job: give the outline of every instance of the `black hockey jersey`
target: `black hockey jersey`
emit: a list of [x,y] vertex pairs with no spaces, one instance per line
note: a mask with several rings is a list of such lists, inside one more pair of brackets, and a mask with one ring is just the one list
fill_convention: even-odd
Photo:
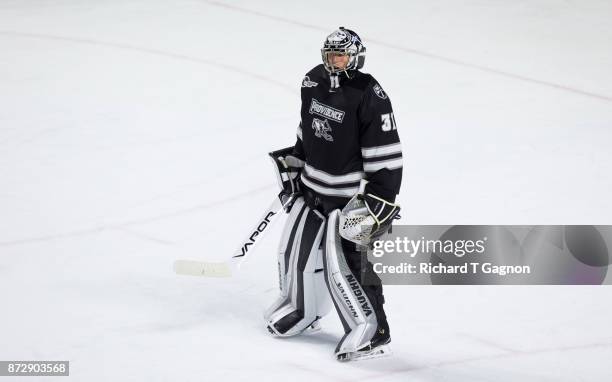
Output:
[[[303,79],[301,91],[301,120],[297,133],[297,141],[294,148],[294,155],[306,162],[301,175],[301,182],[322,198],[334,203],[345,203],[358,192],[361,179],[368,180],[365,191],[393,202],[400,189],[402,174],[402,151],[390,99],[383,89],[371,75],[353,70],[350,78],[343,74],[331,78],[322,64],[312,69]],[[339,81],[339,87],[333,89],[332,81]]]

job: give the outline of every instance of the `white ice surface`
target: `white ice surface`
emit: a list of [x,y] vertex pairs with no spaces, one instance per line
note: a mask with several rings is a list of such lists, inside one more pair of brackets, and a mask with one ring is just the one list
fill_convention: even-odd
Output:
[[368,47],[366,71],[373,73],[392,98],[404,150],[403,222],[407,224],[611,224],[612,156],[612,2],[591,0],[463,1],[330,2],[162,0],[1,0],[0,9],[0,360],[56,359],[71,360],[71,381],[151,381],[274,380],[311,381],[608,381],[612,379],[612,290],[608,287],[467,287],[395,286],[386,288],[387,312],[392,330],[394,357],[341,365],[331,357],[342,330],[334,314],[324,319],[321,334],[281,341],[269,337],[261,324],[261,312],[276,296],[275,252],[279,225],[237,279],[215,280],[174,276],[171,266],[175,258],[223,259],[277,190],[266,152],[293,143],[299,108],[299,84],[304,73],[319,62],[319,49],[325,35],[341,24],[359,31]]

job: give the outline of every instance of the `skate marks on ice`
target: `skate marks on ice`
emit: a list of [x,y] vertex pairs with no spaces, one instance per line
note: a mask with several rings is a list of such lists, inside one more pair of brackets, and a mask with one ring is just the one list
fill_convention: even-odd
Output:
[[[539,356],[542,363],[551,364],[551,369],[556,364],[566,363],[571,364],[573,359],[571,352],[588,351],[608,351],[612,356],[612,342],[591,343],[576,345],[543,347],[536,349],[524,351],[513,349],[479,337],[465,334],[457,334],[456,337],[484,345],[492,349],[483,354],[457,358],[451,357],[445,360],[437,361],[419,361],[423,356],[435,358],[434,354],[420,354],[418,347],[411,349],[409,354],[404,350],[399,353],[392,347],[394,354],[390,357],[379,359],[347,363],[347,366],[357,369],[365,373],[362,378],[375,381],[403,381],[407,378],[413,377],[420,381],[454,380],[461,381],[467,380],[474,381],[512,381],[516,380],[529,381],[573,381],[574,375],[569,375],[565,378],[559,378],[553,369],[548,375],[540,370],[521,370],[520,362],[537,362]],[[508,370],[516,368],[516,374]],[[440,342],[441,348],[446,345]],[[590,370],[584,370],[585,374]]]
[[104,224],[87,229],[82,229],[47,235],[34,236],[11,240],[0,241],[0,246],[8,246],[23,245],[35,243],[98,234],[106,231],[119,230],[129,234],[157,242],[164,245],[172,245],[172,242],[131,230],[129,227],[151,223],[157,221],[179,217],[189,214],[202,212],[211,209],[251,196],[256,193],[260,193],[274,188],[277,186],[272,184],[261,187],[257,187],[241,193],[225,198],[214,201],[194,205],[190,207],[151,216],[114,223]]
[[[498,69],[445,56],[407,47],[366,36],[366,40],[368,43],[382,46],[386,48],[454,65],[476,70],[490,74],[554,89],[584,96],[602,101],[612,102],[612,96],[598,93],[560,83],[556,83]],[[300,27],[314,30],[325,33],[329,32],[329,27],[324,27],[306,23],[296,20],[270,14],[222,2],[209,0],[201,0],[202,2],[212,6],[219,7],[230,10]]]
[[243,68],[222,63],[206,58],[202,58],[176,53],[174,53],[158,49],[138,46],[126,43],[96,40],[69,36],[63,36],[47,34],[28,33],[18,31],[0,30],[0,35],[12,37],[38,39],[68,43],[101,46],[152,55],[206,65],[239,74],[252,79],[268,83],[284,90],[292,94],[296,94],[297,90],[295,86],[281,82],[277,80]]

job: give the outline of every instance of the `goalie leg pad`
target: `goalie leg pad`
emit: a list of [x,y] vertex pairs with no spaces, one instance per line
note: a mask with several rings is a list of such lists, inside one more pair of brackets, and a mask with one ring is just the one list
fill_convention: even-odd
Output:
[[[324,260],[326,264],[326,281],[335,306],[344,327],[346,333],[336,348],[336,357],[344,354],[357,352],[367,347],[378,346],[381,327],[388,328],[382,305],[382,289],[362,286],[359,273],[354,271],[361,267],[355,267],[356,259],[353,257],[359,257],[360,253],[348,250],[348,241],[343,241],[339,233],[339,210],[335,210],[329,215],[326,230],[326,242],[324,256]],[[386,334],[384,342],[388,342],[388,334]]]
[[304,202],[303,197],[298,197],[295,202],[290,212],[280,244],[278,262],[280,296],[264,314],[266,325],[269,331],[278,336],[287,337],[299,334],[308,328],[316,321],[328,313],[331,309],[331,303],[325,283],[321,245],[321,241],[324,234],[325,219],[323,215],[317,211],[309,208]]

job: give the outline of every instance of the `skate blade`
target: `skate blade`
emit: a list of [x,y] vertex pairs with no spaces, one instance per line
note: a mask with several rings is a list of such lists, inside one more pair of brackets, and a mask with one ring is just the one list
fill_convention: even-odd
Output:
[[318,321],[314,321],[310,326],[305,329],[303,333],[306,334],[313,334],[318,332],[322,330],[322,327],[319,321],[317,320]]
[[391,349],[389,345],[382,345],[374,349],[369,350],[338,354],[336,359],[341,362],[345,362],[356,361],[386,357],[391,355],[392,353]]
[[277,337],[292,337],[299,334],[302,335],[308,335],[316,333],[322,330],[322,326],[320,324],[317,320],[300,332],[296,334],[288,335],[280,334],[272,325],[268,324],[267,323],[266,328],[271,335]]

